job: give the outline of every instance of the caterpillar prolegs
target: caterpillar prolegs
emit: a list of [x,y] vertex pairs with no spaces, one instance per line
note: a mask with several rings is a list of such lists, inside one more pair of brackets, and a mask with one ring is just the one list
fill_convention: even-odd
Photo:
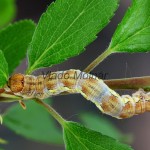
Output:
[[51,74],[36,76],[38,77],[31,75],[15,74],[11,76],[8,82],[8,87],[4,88],[8,91],[9,90],[14,93],[14,94],[22,97],[23,99],[32,98],[44,99],[51,96],[57,95],[64,92],[75,93],[79,93],[85,97],[86,99],[91,101],[104,113],[120,119],[123,118],[128,118],[133,116],[134,115],[143,113],[146,111],[150,111],[150,93],[145,93],[142,89],[131,95],[133,96],[125,95],[121,96],[114,91],[109,88],[103,81],[104,80],[99,79],[95,76],[84,72],[79,71],[81,70],[76,70],[70,69],[72,70],[53,72],[49,73]]

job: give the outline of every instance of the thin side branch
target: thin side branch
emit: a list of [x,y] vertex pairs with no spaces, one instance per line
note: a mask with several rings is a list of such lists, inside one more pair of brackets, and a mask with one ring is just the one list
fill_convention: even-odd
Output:
[[60,124],[61,125],[63,126],[65,121],[64,117],[63,119],[62,116],[59,115],[58,112],[57,112],[49,105],[42,100],[36,99],[35,98],[35,102],[36,102],[41,105],[46,109],[47,109],[48,113],[49,112]]
[[97,66],[108,56],[112,53],[111,50],[112,49],[108,49],[106,50],[99,56],[91,63],[84,69],[84,72],[89,73],[90,72]]
[[13,102],[17,101],[22,100],[22,97],[14,95],[13,93],[5,92],[5,91],[2,93],[0,93],[0,102]]

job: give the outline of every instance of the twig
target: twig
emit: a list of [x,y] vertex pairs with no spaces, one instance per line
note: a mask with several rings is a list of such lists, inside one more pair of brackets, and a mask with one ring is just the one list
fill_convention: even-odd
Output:
[[63,126],[65,122],[65,119],[60,116],[50,105],[46,104],[43,100],[35,99],[35,103],[36,102],[46,108],[49,113]]
[[3,92],[5,93],[1,93],[0,96],[0,102],[12,102],[22,100],[22,97],[14,95],[8,92]]
[[95,67],[99,65],[99,63],[100,63],[108,56],[112,53],[111,49],[108,49],[106,50],[99,56],[91,63],[84,69],[84,72],[88,73],[92,71]]
[[140,88],[144,89],[146,91],[150,91],[150,76],[143,76],[145,77],[140,77],[128,78],[120,79],[104,80],[104,81],[110,88],[115,89],[132,89],[136,90]]

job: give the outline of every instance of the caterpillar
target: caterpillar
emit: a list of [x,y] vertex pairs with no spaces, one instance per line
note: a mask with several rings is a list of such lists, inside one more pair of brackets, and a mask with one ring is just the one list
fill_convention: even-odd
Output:
[[99,79],[95,76],[84,72],[82,72],[79,70],[75,70],[71,69],[71,70],[64,71],[52,72],[46,75],[40,75],[36,77],[36,76],[31,75],[15,74],[10,77],[8,81],[7,88],[6,86],[4,90],[13,92],[15,95],[20,96],[24,99],[31,98],[33,98],[44,99],[48,97],[57,95],[64,92],[73,93],[79,93],[84,96],[87,100],[89,100],[95,104],[102,112],[111,116],[119,119],[128,118],[138,114],[144,113],[146,111],[150,111],[150,92],[148,93],[141,89],[133,94],[131,95],[133,96],[125,95],[121,96],[117,93],[108,87],[103,81],[104,80]]

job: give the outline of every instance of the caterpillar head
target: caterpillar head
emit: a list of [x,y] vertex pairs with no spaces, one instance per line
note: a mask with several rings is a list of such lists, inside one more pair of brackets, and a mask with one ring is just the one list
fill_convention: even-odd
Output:
[[9,80],[7,86],[10,88],[11,92],[16,93],[21,92],[24,86],[24,75],[22,74],[15,74],[13,75],[9,78]]

